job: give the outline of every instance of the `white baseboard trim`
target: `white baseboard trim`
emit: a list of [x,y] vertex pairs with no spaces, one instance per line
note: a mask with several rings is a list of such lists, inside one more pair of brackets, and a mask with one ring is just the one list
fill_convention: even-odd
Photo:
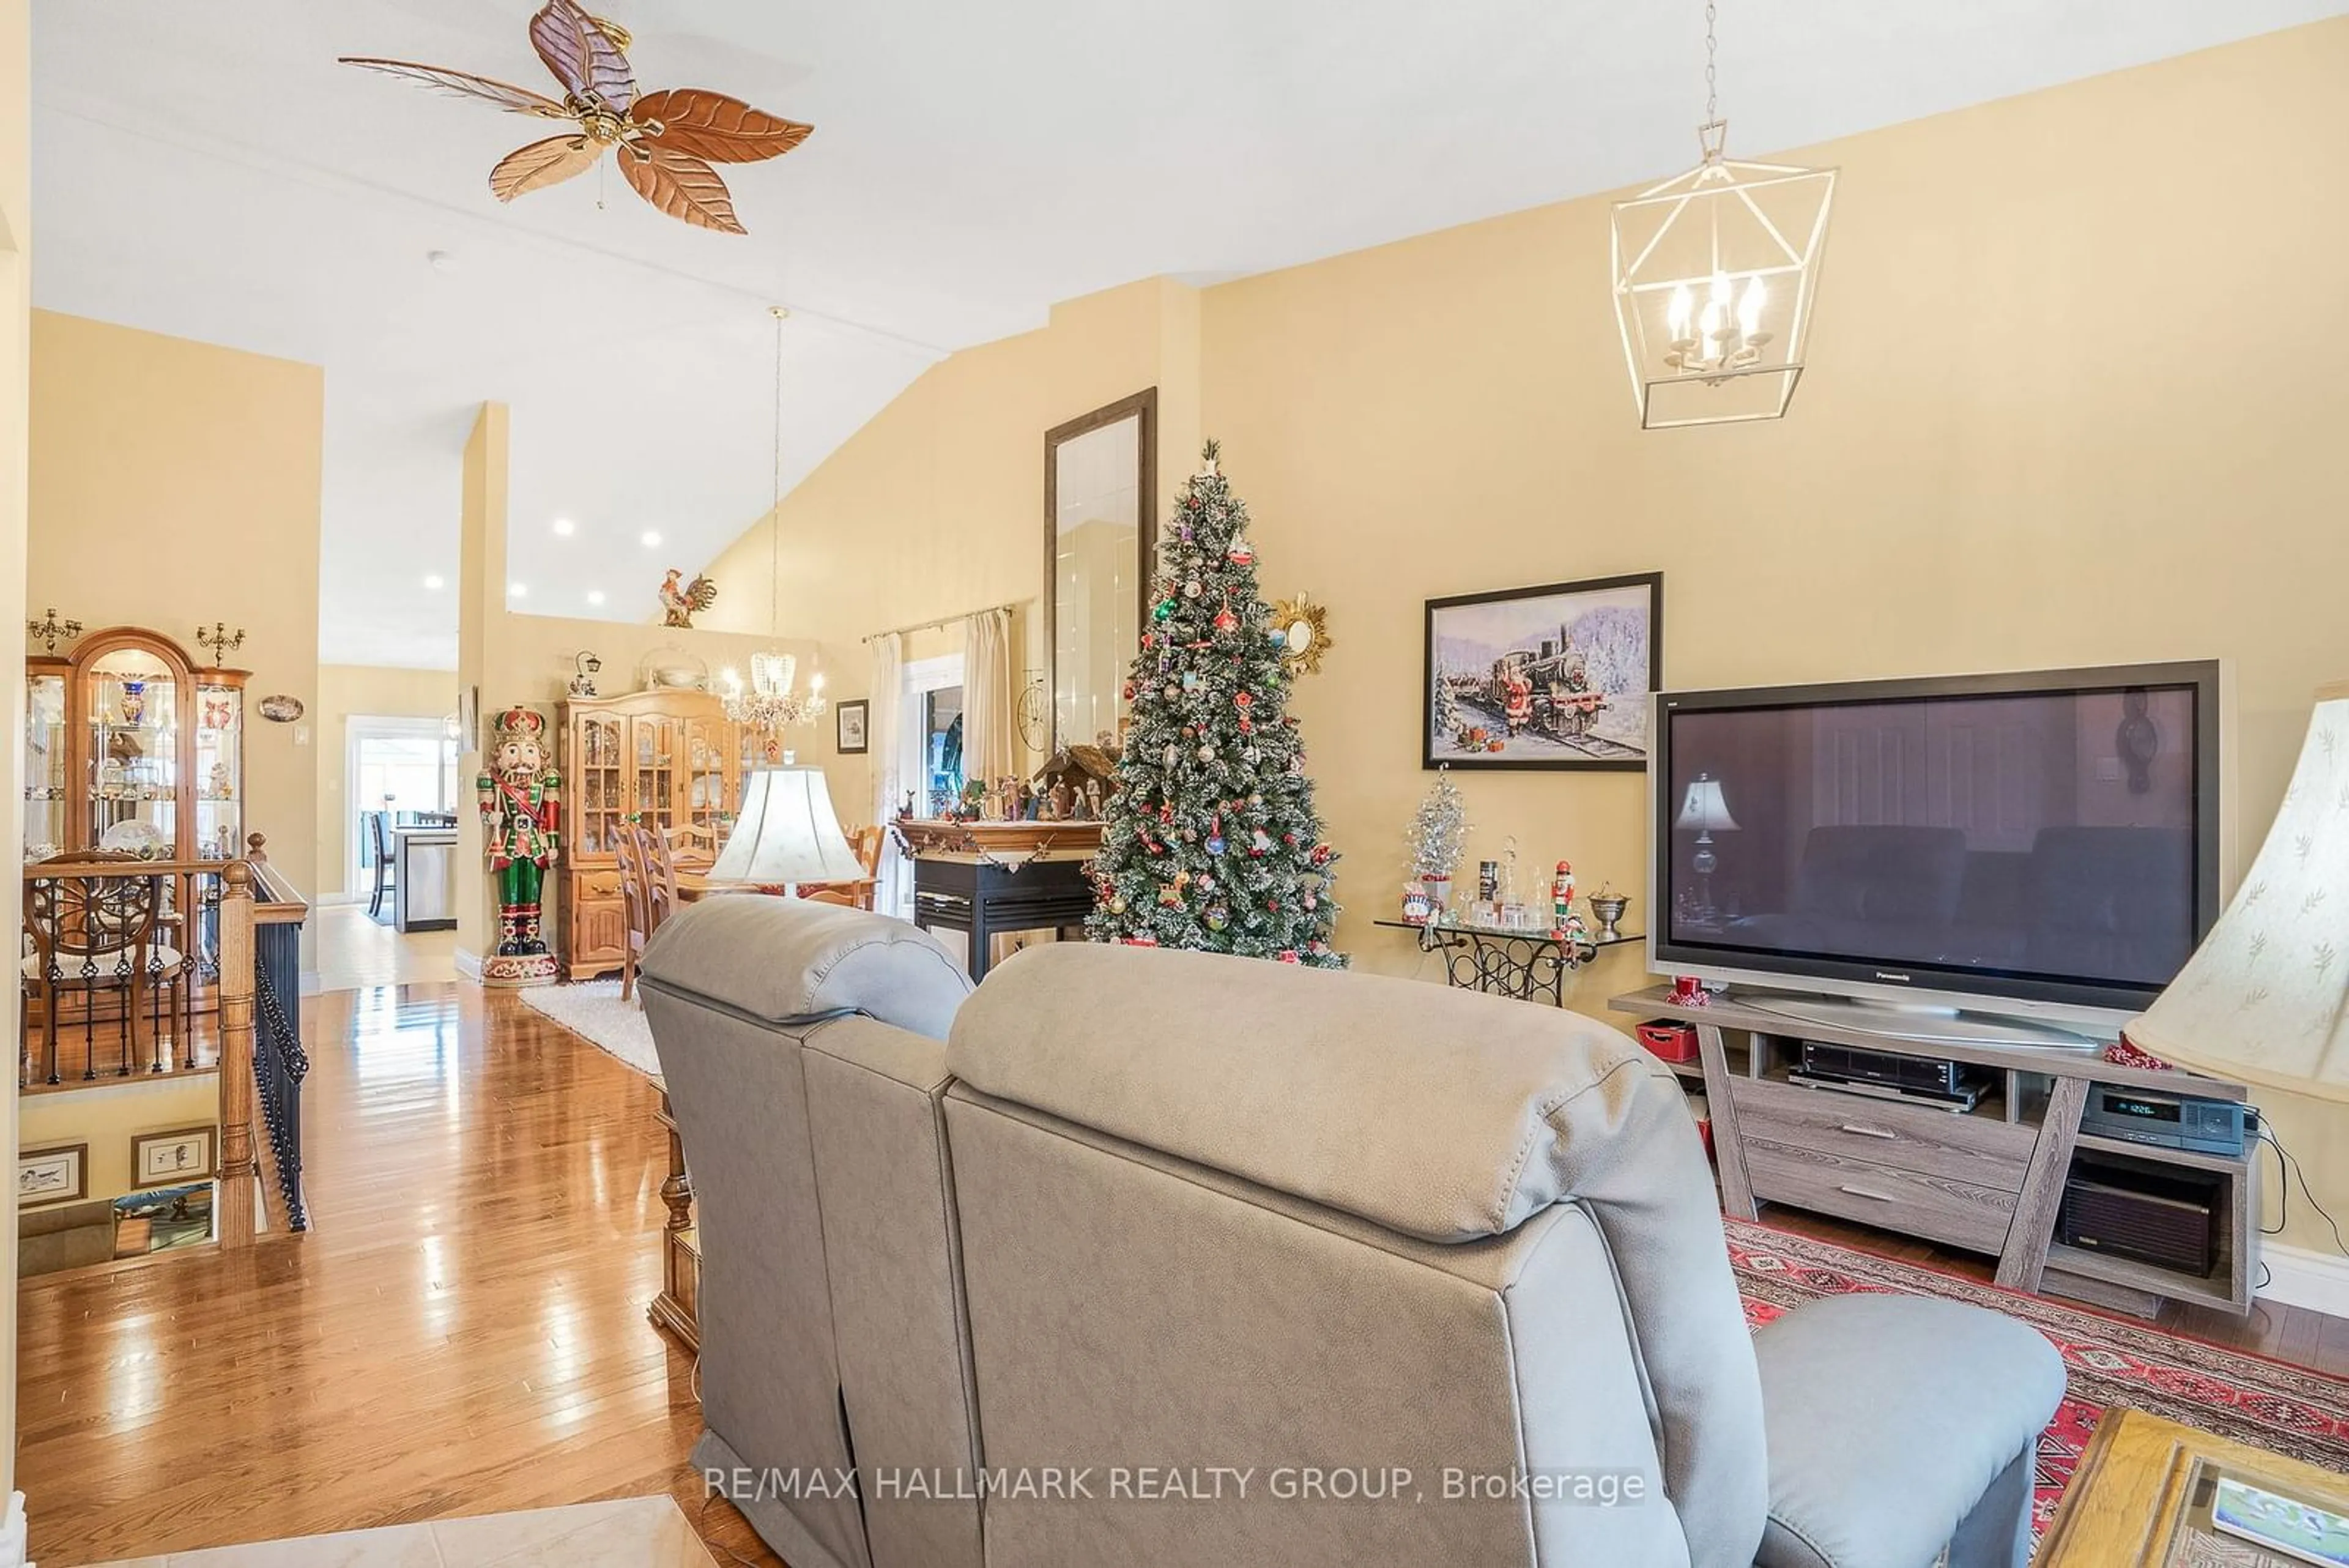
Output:
[[484,965],[481,955],[460,948],[454,950],[452,957],[454,969],[460,978],[476,983],[481,983]]
[[2258,1290],[2260,1299],[2349,1318],[2349,1256],[2262,1241],[2259,1256],[2269,1271],[2268,1282]]

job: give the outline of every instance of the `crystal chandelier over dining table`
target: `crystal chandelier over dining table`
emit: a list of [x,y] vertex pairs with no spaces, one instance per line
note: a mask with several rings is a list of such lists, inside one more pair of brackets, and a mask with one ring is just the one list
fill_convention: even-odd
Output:
[[1715,5],[1706,5],[1706,121],[1699,129],[1701,161],[1694,169],[1614,205],[1612,216],[1614,290],[1619,326],[1642,425],[1650,429],[1775,418],[1784,415],[1805,368],[1804,356],[1837,171],[1736,161],[1725,154],[1726,121],[1718,115],[1715,89]]
[[812,676],[806,691],[793,691],[796,659],[788,653],[758,652],[750,657],[750,680],[746,686],[738,673],[730,670],[721,674],[725,711],[729,719],[771,733],[783,728],[808,723],[822,716],[828,705],[822,694],[823,676],[819,672]]
[[[796,658],[782,651],[764,651],[751,654],[748,685],[735,670],[722,670],[719,679],[727,717],[779,741],[781,729],[812,722],[827,710],[821,670],[811,676],[806,691],[793,691]],[[775,325],[774,386],[773,504],[767,519],[771,538],[771,634],[780,629],[781,504],[783,500],[782,433],[783,323],[790,314],[784,306],[770,306]]]

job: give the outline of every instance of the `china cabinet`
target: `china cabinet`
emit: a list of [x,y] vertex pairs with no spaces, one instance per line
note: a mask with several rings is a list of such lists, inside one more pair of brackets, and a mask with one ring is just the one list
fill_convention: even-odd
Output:
[[198,667],[176,642],[150,629],[117,628],[91,633],[67,657],[29,656],[25,761],[25,858],[29,861],[76,851],[122,850],[157,860],[226,860],[243,853],[244,670]]
[[[557,944],[564,979],[577,981],[621,970],[626,948],[626,925],[615,853],[619,828],[634,819],[658,835],[685,826],[702,828],[705,844],[722,844],[740,805],[747,775],[768,760],[761,734],[726,718],[719,697],[690,690],[659,689],[615,698],[571,700],[557,705],[566,834],[557,870],[560,919]],[[706,870],[713,858],[709,851],[680,846],[675,851],[679,869]]]

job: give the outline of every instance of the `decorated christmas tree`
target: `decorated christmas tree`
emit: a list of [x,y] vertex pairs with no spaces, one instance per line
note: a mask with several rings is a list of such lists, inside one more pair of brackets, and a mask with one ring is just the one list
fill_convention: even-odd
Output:
[[1329,894],[1335,855],[1322,840],[1297,721],[1284,712],[1288,680],[1258,584],[1244,506],[1217,471],[1217,445],[1208,442],[1203,471],[1189,481],[1162,534],[1151,607],[1124,692],[1131,716],[1096,868],[1096,907],[1086,929],[1094,940],[1209,950],[1330,967],[1346,962],[1329,944],[1338,908]]

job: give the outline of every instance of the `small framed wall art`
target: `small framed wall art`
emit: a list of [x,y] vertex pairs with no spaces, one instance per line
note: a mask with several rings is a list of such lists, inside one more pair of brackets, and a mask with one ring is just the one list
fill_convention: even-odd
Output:
[[17,1159],[19,1208],[26,1208],[84,1199],[88,1193],[88,1143],[78,1143],[21,1150]]
[[835,703],[836,749],[841,755],[865,754],[869,748],[868,732],[869,703],[865,699]]
[[1661,574],[1643,574],[1427,600],[1423,691],[1423,768],[1640,770],[1648,764],[1650,698],[1661,684]]
[[205,1126],[132,1136],[131,1146],[132,1186],[140,1189],[208,1179],[216,1173],[217,1128]]

